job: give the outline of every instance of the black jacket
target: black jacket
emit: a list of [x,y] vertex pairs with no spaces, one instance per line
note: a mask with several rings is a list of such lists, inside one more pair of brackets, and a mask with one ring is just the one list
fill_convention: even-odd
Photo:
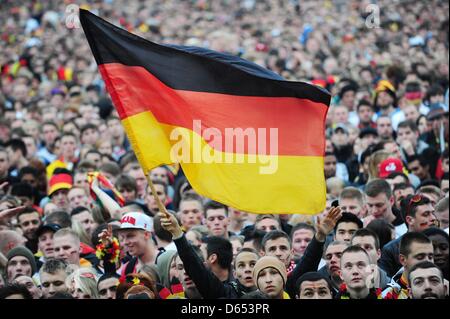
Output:
[[180,258],[183,262],[186,272],[190,278],[195,284],[197,289],[204,299],[217,299],[221,298],[230,299],[238,299],[246,293],[252,291],[239,283],[238,280],[229,282],[221,282],[210,269],[207,268],[188,242],[184,234],[181,238],[174,240]]
[[323,248],[325,242],[320,242],[316,240],[315,235],[307,247],[304,254],[292,272],[289,274],[286,285],[286,291],[293,300],[296,294],[296,289],[295,285],[297,280],[305,273],[313,271],[317,271],[318,266],[322,257]]
[[398,271],[402,266],[399,261],[399,253],[400,241],[402,237],[393,240],[389,242],[384,246],[382,250],[381,257],[378,263],[380,268],[381,268],[385,271],[389,277],[393,277]]

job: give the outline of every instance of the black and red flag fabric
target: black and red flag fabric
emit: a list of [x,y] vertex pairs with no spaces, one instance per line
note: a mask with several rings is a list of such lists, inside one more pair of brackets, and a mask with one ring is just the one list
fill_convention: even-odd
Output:
[[307,83],[287,81],[269,70],[238,57],[196,47],[157,44],[132,34],[103,20],[86,10],[80,10],[80,21],[104,81],[140,163],[146,173],[152,168],[165,164],[180,163],[187,178],[198,193],[240,210],[256,213],[313,214],[319,213],[324,209],[326,192],[323,168],[325,120],[330,101],[330,94],[324,89]]

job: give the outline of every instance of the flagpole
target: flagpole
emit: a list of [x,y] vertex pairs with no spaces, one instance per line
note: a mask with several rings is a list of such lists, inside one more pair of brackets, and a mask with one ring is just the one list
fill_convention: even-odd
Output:
[[150,170],[146,175],[147,180],[149,185],[151,189],[151,191],[156,201],[160,212],[164,214],[168,217],[170,216],[165,206],[161,201],[159,197],[157,195],[157,191],[156,193],[155,187],[150,177]]

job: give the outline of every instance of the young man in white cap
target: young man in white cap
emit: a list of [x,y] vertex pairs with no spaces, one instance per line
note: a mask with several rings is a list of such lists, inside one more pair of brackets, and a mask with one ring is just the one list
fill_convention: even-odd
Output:
[[123,267],[121,275],[124,276],[129,273],[138,272],[145,265],[154,265],[157,257],[158,251],[152,237],[153,227],[153,220],[148,216],[142,213],[135,212],[131,212],[124,215],[121,220],[121,225],[119,231],[119,238],[121,245],[131,257],[130,261],[123,265]]

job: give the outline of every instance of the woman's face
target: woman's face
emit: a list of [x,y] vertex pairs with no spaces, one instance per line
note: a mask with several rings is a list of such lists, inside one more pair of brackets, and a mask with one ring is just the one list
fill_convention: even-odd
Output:
[[418,123],[418,127],[420,134],[422,134],[428,131],[428,125],[427,121],[425,117],[421,117],[421,118]]

